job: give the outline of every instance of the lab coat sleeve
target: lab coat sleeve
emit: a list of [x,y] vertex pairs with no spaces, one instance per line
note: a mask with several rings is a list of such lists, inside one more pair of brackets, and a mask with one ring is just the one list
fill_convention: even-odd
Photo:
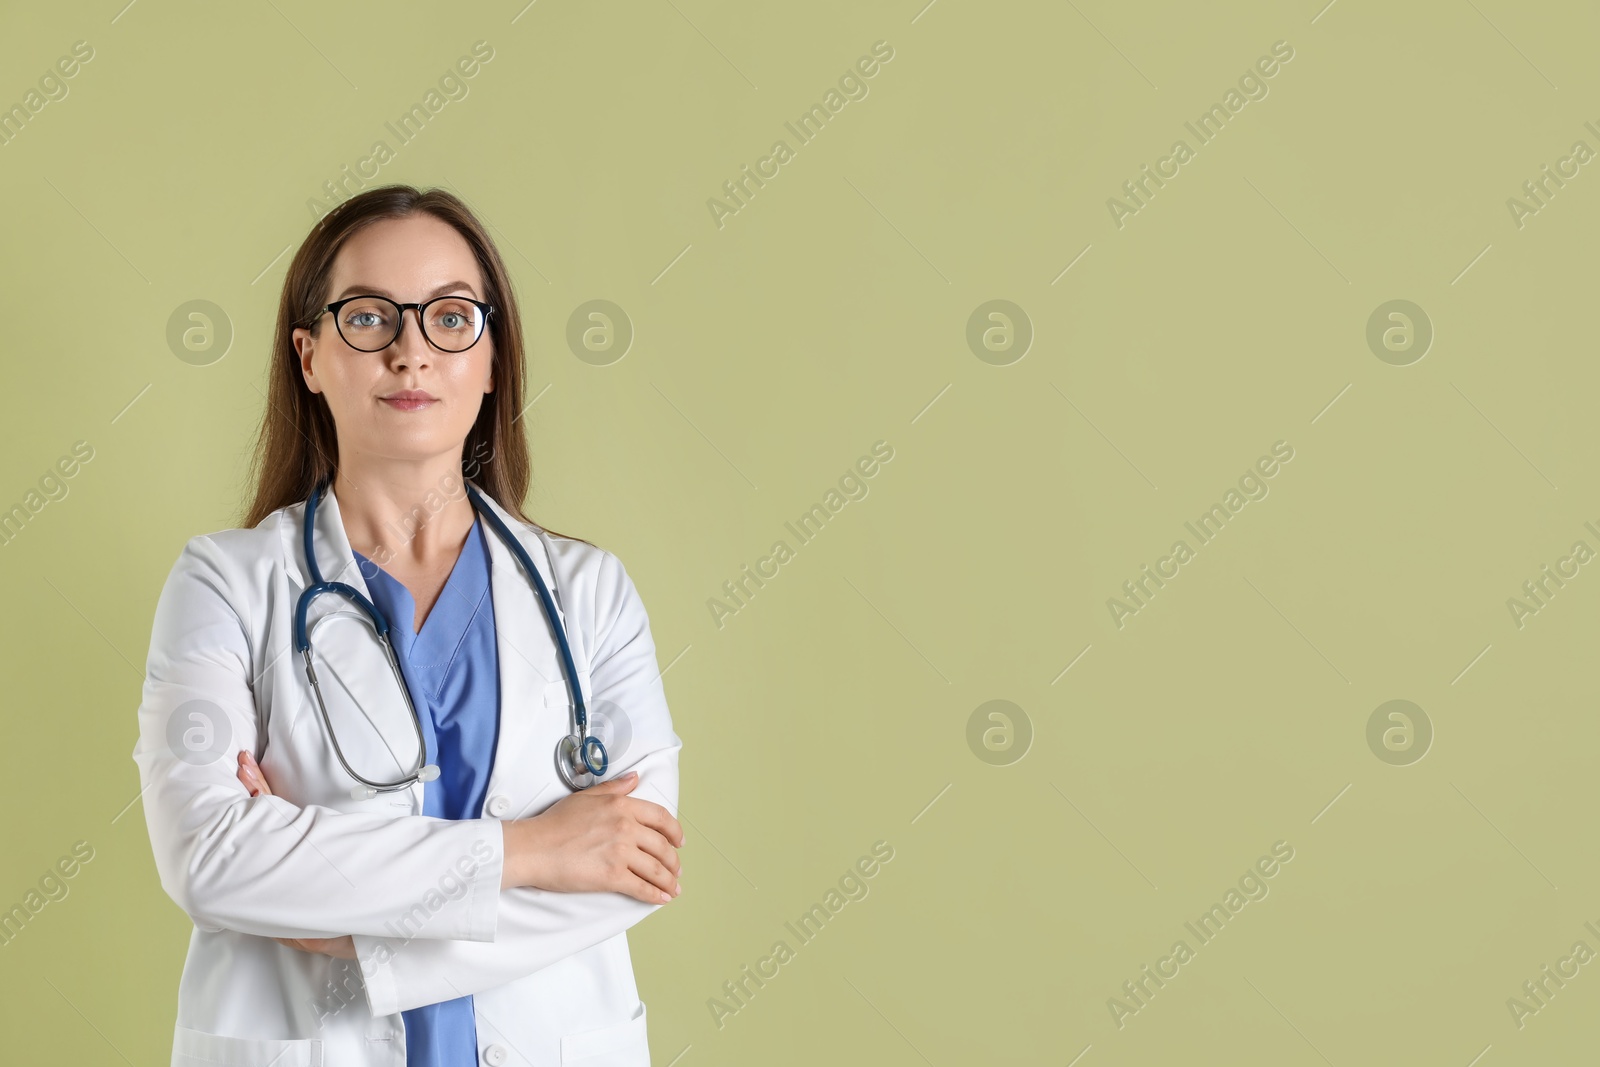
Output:
[[208,536],[191,538],[170,573],[156,607],[133,756],[139,768],[147,826],[162,887],[200,928],[209,932],[225,929],[258,936],[330,938],[352,933],[383,933],[398,926],[416,927],[416,937],[492,941],[496,932],[503,854],[503,830],[495,819],[455,821],[412,815],[339,811],[320,805],[299,806],[275,795],[251,798],[236,774],[241,749],[260,755],[248,620],[231,591],[251,577]]
[[[372,1014],[379,1016],[477,993],[525,976],[623,932],[660,907],[616,892],[561,893],[521,886],[500,892],[497,934],[492,944],[437,940],[421,942],[357,934],[354,938]],[[617,558],[606,552],[598,577],[595,601],[599,639],[591,664],[591,706],[605,702],[625,714],[634,736],[608,770],[607,779],[635,769],[640,781],[629,795],[657,803],[677,816],[681,741],[673,731],[647,615],[633,583]]]

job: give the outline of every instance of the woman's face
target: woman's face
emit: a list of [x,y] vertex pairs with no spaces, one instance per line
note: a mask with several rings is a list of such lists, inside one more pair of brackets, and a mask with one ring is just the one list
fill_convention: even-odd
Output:
[[[341,465],[368,460],[424,461],[446,456],[456,463],[487,394],[493,390],[493,341],[487,326],[473,346],[462,352],[443,351],[430,344],[419,331],[416,309],[404,311],[399,339],[379,352],[364,352],[345,343],[330,312],[319,318],[317,335],[302,327],[292,332],[307,388],[325,397],[335,421]],[[451,226],[427,213],[370,224],[345,241],[331,269],[327,303],[357,294],[377,294],[401,303],[424,301],[450,293],[486,301],[480,269],[467,241]],[[442,304],[427,311],[432,320],[445,313]],[[345,317],[357,315],[354,303],[338,312]],[[405,394],[427,394],[421,403]],[[357,320],[371,324],[376,316]]]

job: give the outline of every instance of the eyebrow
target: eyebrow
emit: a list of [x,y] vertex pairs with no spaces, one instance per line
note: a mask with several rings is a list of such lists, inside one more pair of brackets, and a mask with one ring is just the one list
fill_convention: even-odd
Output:
[[[380,287],[359,283],[348,286],[333,299],[337,300],[352,295],[379,295],[396,299],[392,293]],[[471,285],[463,281],[452,281],[439,286],[424,296],[424,300],[458,290],[465,290],[476,295],[476,289]]]

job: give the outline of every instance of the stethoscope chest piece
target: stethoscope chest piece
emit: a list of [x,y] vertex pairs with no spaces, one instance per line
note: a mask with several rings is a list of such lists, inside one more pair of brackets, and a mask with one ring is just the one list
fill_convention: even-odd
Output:
[[604,775],[608,765],[608,755],[602,742],[592,734],[581,737],[568,733],[558,741],[555,752],[555,761],[558,774],[569,790],[577,791],[594,784]]

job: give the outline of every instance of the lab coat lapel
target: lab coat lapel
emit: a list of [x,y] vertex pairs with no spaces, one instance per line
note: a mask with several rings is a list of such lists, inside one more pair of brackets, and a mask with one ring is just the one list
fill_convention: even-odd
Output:
[[[343,523],[336,496],[330,491],[324,492],[318,501],[313,532],[313,547],[323,580],[347,584],[370,600],[370,592],[354,557]],[[305,562],[303,544],[303,521],[307,501],[303,500],[285,510],[286,520],[281,527],[287,564],[286,571],[298,583],[298,591],[303,591],[310,583],[309,571]]]
[[[556,639],[539,597],[512,551],[493,530],[485,529],[491,555],[491,590],[494,606],[500,686],[500,718],[491,791],[516,789],[518,802],[510,817],[526,817],[526,806],[542,799],[550,799],[550,783],[556,782],[552,746],[555,737],[567,730],[563,719],[548,707],[547,696],[554,686],[565,686]],[[556,603],[558,620],[567,625],[553,578],[553,569],[543,540],[480,488],[484,500],[518,539],[534,563]],[[582,679],[586,666],[578,636],[567,630]]]

